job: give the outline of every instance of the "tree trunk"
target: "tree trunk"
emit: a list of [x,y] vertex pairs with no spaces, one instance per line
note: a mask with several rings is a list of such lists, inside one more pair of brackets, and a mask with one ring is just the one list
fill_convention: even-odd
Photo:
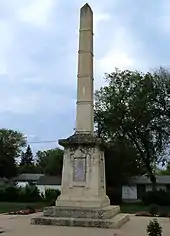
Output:
[[154,191],[154,193],[157,189],[156,183],[156,179],[155,175],[154,175],[151,167],[149,163],[146,163],[146,166],[148,173],[152,186],[152,191]]

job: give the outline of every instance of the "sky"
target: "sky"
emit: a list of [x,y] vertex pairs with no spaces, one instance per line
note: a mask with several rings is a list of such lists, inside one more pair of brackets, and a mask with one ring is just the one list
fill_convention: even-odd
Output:
[[[7,128],[20,131],[26,136],[34,152],[56,147],[58,146],[58,139],[65,138],[73,134],[75,126],[77,60],[79,20],[79,13],[80,9],[87,1],[81,0],[8,0],[2,1],[0,1],[0,124],[1,128]],[[169,67],[170,59],[170,0],[127,0],[89,0],[87,2],[92,8],[94,15],[94,72],[95,90],[105,84],[104,77],[104,73],[108,73],[114,71],[115,66],[121,69],[137,69],[144,72],[162,66]],[[34,143],[42,141],[55,141],[50,143]]]

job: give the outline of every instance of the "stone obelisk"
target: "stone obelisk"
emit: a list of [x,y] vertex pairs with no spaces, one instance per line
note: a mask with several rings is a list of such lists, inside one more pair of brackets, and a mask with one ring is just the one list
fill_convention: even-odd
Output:
[[94,127],[93,122],[93,116],[94,118],[93,111],[93,13],[89,5],[87,3],[82,9],[81,7],[80,18],[79,43],[78,60],[78,64],[77,87],[77,106],[76,113],[77,111],[76,124],[76,132],[79,133],[89,133],[93,134]]
[[129,215],[124,215],[118,214],[120,210],[119,206],[110,206],[110,202],[108,196],[106,195],[105,172],[105,167],[103,146],[100,140],[94,136],[93,92],[93,13],[89,5],[85,4],[81,9],[80,14],[79,48],[78,55],[77,95],[76,118],[76,130],[74,134],[66,139],[59,140],[59,144],[64,147],[64,152],[61,189],[61,194],[56,201],[56,206],[45,208],[42,217],[34,218],[31,221],[32,224],[58,225],[75,226],[98,227],[105,228],[114,228],[119,227],[129,219]]
[[[65,140],[60,140],[59,143],[65,147],[65,151],[62,180],[62,191],[61,195],[55,205],[62,206],[87,207],[101,207],[109,205],[109,199],[105,193],[105,179],[104,158],[103,154],[98,145],[98,141],[94,136],[94,130],[93,93],[93,14],[92,10],[88,4],[86,4],[81,8],[80,15],[79,44],[78,59],[77,91],[76,121],[76,131],[74,135]],[[71,151],[70,147],[74,147],[74,151]]]

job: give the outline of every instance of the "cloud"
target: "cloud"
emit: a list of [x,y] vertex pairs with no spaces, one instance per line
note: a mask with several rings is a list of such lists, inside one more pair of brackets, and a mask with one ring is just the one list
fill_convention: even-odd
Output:
[[26,2],[28,3],[20,9],[19,8],[18,15],[19,20],[20,20],[27,23],[32,24],[39,27],[39,26],[44,27],[48,25],[48,21],[50,18],[51,9],[53,8],[54,4],[55,1],[56,3],[56,0],[31,0]]
[[[75,112],[77,63],[79,16],[79,8],[84,4],[83,0],[64,1],[58,0],[7,0],[0,2],[0,27],[1,31],[0,44],[0,122],[2,127],[8,127],[20,130],[25,134],[34,134],[40,140],[56,140],[55,147],[58,138],[64,137],[72,134],[75,123]],[[99,88],[104,82],[103,77],[105,72],[112,72],[116,66],[122,69],[139,69],[145,71],[152,67],[164,64],[169,66],[169,24],[169,5],[168,0],[155,1],[154,5],[148,1],[122,0],[106,1],[96,0],[89,0],[89,3],[92,7],[94,14],[94,40],[95,88]],[[45,143],[37,147],[47,147]]]

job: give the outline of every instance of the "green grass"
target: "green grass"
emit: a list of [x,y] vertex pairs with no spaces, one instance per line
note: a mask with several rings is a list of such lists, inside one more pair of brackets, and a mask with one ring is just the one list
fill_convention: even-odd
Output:
[[[134,214],[138,212],[145,211],[149,211],[149,206],[146,206],[142,204],[138,203],[124,203],[120,205],[121,212],[123,213],[127,213]],[[160,209],[160,213],[169,213],[170,215],[170,206],[163,206],[159,207]]]
[[6,213],[15,211],[20,210],[22,210],[28,208],[28,206],[34,207],[37,208],[41,208],[45,206],[45,204],[43,203],[26,203],[10,202],[0,202],[0,213]]

